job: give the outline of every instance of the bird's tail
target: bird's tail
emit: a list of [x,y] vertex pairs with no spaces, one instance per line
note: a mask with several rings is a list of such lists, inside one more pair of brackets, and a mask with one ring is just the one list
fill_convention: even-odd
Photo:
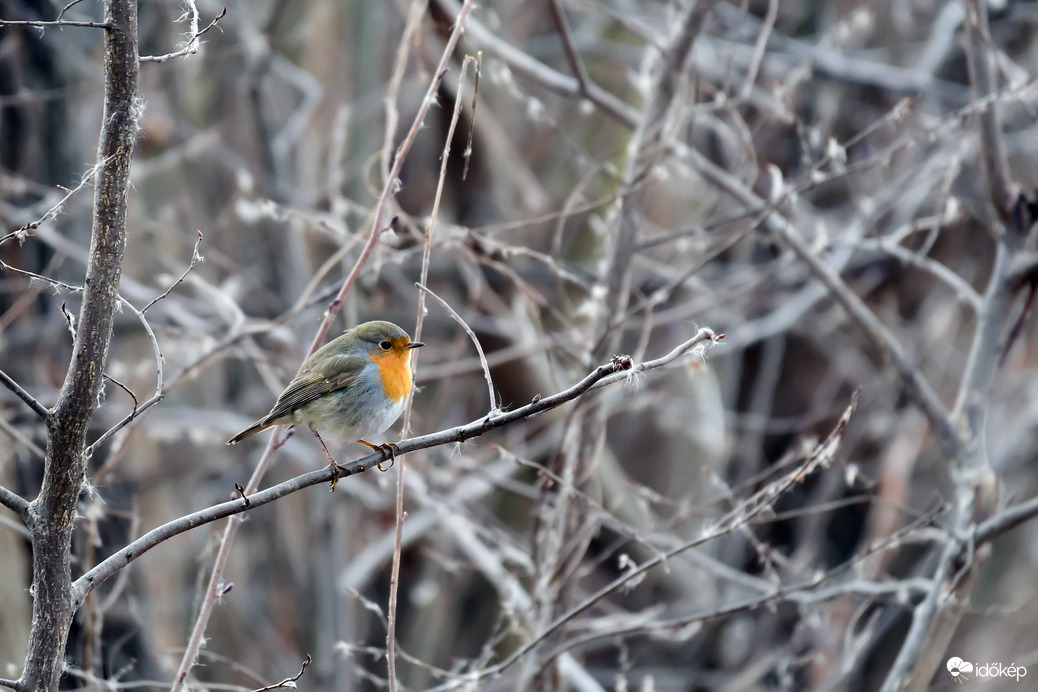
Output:
[[254,423],[228,440],[226,444],[229,445],[233,445],[245,439],[276,425],[275,423],[269,423],[264,419]]

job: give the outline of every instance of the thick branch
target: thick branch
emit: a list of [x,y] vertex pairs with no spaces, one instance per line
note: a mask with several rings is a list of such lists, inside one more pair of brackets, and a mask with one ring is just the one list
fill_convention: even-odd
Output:
[[21,684],[25,690],[57,690],[72,616],[70,552],[76,505],[85,473],[85,444],[89,421],[96,408],[107,362],[125,242],[127,181],[137,124],[138,99],[137,9],[135,0],[108,0],[105,5],[105,101],[99,145],[92,234],[81,309],[71,361],[56,408],[47,420],[48,447],[40,496],[29,505],[29,524],[33,545],[33,617]]
[[[667,365],[695,348],[716,343],[725,337],[703,328],[692,338],[659,359],[634,365],[625,357],[617,357],[597,368],[572,387],[548,397],[538,398],[521,408],[480,419],[464,425],[426,435],[403,440],[396,444],[396,455],[476,438],[490,431],[553,409],[577,398],[590,390],[625,380],[633,375]],[[240,499],[225,502],[174,520],[150,531],[88,571],[73,584],[72,595],[73,610],[78,608],[90,592],[141,555],[169,538],[202,525],[261,506],[310,486],[331,481],[335,473],[329,468],[323,468],[297,477]],[[383,453],[374,453],[340,466],[339,478],[365,471],[385,461]]]

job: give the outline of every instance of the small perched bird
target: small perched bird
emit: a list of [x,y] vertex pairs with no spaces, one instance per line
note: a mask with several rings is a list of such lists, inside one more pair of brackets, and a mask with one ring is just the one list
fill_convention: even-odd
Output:
[[388,452],[390,460],[395,454],[394,444],[374,445],[361,438],[381,434],[394,423],[402,413],[413,387],[413,376],[410,364],[411,350],[425,345],[412,339],[401,327],[387,321],[370,321],[352,328],[323,346],[305,360],[299,372],[279,397],[269,413],[230,439],[227,444],[231,445],[276,425],[306,423],[317,439],[336,474],[332,484],[334,491],[340,468],[328,451],[319,430],[336,438],[356,441],[376,451]]

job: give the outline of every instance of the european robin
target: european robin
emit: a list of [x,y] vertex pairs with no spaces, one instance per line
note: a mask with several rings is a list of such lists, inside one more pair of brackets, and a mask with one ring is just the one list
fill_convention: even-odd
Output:
[[[279,397],[269,413],[229,440],[227,444],[232,445],[257,433],[277,425],[307,424],[317,439],[334,470],[340,470],[324,443],[319,430],[341,439],[354,440],[376,451],[387,452],[392,460],[395,450],[392,444],[374,445],[361,438],[377,435],[389,428],[401,415],[413,386],[413,376],[410,364],[411,350],[425,345],[412,339],[401,327],[387,321],[371,321],[356,326],[324,345],[305,360],[299,372]],[[333,491],[338,477],[337,473],[331,487]]]

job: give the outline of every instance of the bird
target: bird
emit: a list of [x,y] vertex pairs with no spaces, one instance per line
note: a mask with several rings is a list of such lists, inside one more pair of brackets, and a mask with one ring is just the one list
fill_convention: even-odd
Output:
[[363,438],[378,435],[390,427],[403,412],[413,387],[413,375],[410,363],[412,350],[424,346],[422,342],[412,340],[404,329],[388,321],[369,321],[353,327],[317,350],[304,361],[298,373],[279,396],[269,413],[229,439],[227,445],[233,445],[273,426],[305,423],[315,436],[335,473],[331,488],[334,492],[341,468],[334,460],[322,438],[321,431],[337,439],[355,441],[375,451],[381,451],[393,461],[397,446],[391,443],[378,445],[367,442]]

